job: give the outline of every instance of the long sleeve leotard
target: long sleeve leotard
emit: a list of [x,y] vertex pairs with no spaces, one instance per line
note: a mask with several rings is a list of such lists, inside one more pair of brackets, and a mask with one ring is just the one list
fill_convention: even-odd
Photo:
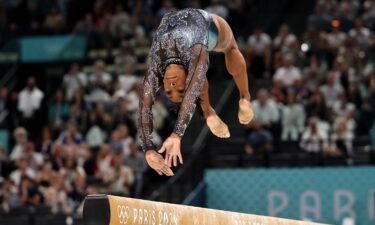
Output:
[[161,88],[166,67],[171,64],[178,64],[183,65],[187,73],[186,83],[184,93],[184,97],[178,114],[178,118],[174,128],[174,133],[182,137],[186,129],[196,108],[196,101],[204,84],[209,63],[208,50],[208,32],[212,19],[208,13],[202,10],[194,9],[184,9],[184,10],[167,13],[163,18],[158,28],[154,37],[148,58],[148,66],[143,82],[143,89],[139,106],[139,112],[138,131],[143,151],[155,149],[152,140],[151,135],[153,131],[153,121],[152,108],[155,98],[156,92]]

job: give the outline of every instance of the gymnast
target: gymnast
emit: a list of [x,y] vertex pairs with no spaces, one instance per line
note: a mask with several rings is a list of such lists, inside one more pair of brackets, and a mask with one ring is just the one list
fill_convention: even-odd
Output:
[[[210,14],[202,9],[190,9],[168,12],[163,17],[154,37],[148,58],[147,69],[143,82],[143,87],[139,107],[138,131],[143,151],[146,152],[146,159],[150,167],[160,175],[174,176],[171,165],[177,166],[178,161],[183,163],[180,147],[181,139],[192,117],[196,107],[196,102],[201,107],[206,123],[213,134],[221,138],[230,138],[228,127],[218,116],[210,105],[208,93],[208,83],[206,77],[206,73],[209,66],[209,51],[222,52],[225,56],[226,69],[231,74],[240,93],[238,119],[241,124],[247,124],[253,119],[253,113],[250,101],[246,64],[243,56],[240,52],[230,27],[224,19],[214,14]],[[161,87],[171,102],[179,105],[178,117],[172,133],[164,142],[160,149],[157,153],[151,137],[153,130],[153,123],[152,106],[154,102],[156,93]],[[165,160],[159,153],[165,153]]]

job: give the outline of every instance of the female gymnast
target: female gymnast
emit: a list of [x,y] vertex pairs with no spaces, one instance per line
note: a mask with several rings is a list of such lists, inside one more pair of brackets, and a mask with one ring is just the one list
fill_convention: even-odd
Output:
[[[148,67],[143,82],[143,88],[140,101],[139,110],[138,132],[140,137],[142,149],[146,154],[146,159],[150,167],[154,169],[160,175],[164,174],[168,176],[174,175],[171,169],[172,164],[177,167],[177,160],[183,163],[180,147],[181,139],[189,123],[198,101],[208,126],[213,134],[222,138],[228,138],[230,134],[227,126],[217,115],[209,103],[208,86],[206,75],[209,64],[209,51],[222,52],[225,56],[225,61],[228,72],[232,75],[240,94],[238,117],[241,124],[247,124],[253,119],[253,113],[250,101],[246,66],[244,58],[240,52],[230,27],[223,18],[200,9],[188,9],[170,12],[165,14],[155,34],[148,59]],[[171,101],[180,106],[176,123],[172,134],[166,139],[158,152],[166,154],[164,158],[156,152],[151,137],[153,130],[153,123],[152,108],[156,92],[162,87]]]

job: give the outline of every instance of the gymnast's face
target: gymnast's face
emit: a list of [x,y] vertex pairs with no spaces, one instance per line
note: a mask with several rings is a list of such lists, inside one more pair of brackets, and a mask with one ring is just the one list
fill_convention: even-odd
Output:
[[175,103],[181,103],[183,99],[184,95],[186,76],[186,72],[183,66],[175,64],[170,64],[166,69],[163,82],[164,86],[164,90],[166,94],[171,101]]

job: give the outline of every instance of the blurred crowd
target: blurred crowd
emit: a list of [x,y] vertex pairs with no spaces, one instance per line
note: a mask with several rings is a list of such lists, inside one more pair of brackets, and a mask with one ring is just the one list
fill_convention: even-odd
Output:
[[[91,2],[76,0],[64,0],[22,1],[4,0],[0,8],[0,42],[19,35],[75,33],[85,35],[88,49],[105,49],[109,52],[119,46],[119,52],[92,62],[92,72],[84,72],[80,63],[72,63],[61,77],[61,87],[51,97],[46,95],[46,91],[39,87],[37,77],[29,76],[23,88],[19,92],[0,87],[0,132],[9,131],[9,147],[0,146],[0,210],[7,211],[11,208],[26,205],[47,205],[56,213],[69,214],[78,211],[86,194],[107,193],[138,197],[142,196],[144,174],[147,169],[143,154],[139,151],[136,131],[140,83],[142,76],[135,67],[137,63],[144,63],[145,58],[138,58],[135,52],[139,46],[149,46],[154,31],[163,15],[168,11],[183,7],[201,8],[228,19],[234,31],[238,30],[238,24],[233,22],[247,11],[242,7],[245,1],[227,1],[211,0],[209,4],[201,5],[202,1],[180,1],[176,7],[172,1],[114,1],[96,0]],[[352,142],[355,137],[369,134],[374,127],[375,109],[374,35],[375,1],[343,0],[319,0],[308,20],[306,31],[299,38],[287,24],[280,26],[277,36],[272,37],[259,27],[248,37],[247,48],[243,50],[248,62],[249,74],[257,79],[271,81],[273,87],[259,90],[253,98],[254,120],[249,126],[246,138],[246,153],[252,154],[273,152],[277,141],[296,141],[303,150],[317,157],[345,155],[350,165],[350,156],[353,150]],[[159,97],[154,106],[154,127],[153,140],[158,145],[172,131],[175,118],[167,113],[170,106],[164,95]]]
[[262,154],[266,156],[276,149],[277,143],[282,142],[297,143],[302,150],[310,154],[315,165],[322,165],[326,157],[343,157],[347,159],[347,164],[352,164],[353,140],[358,137],[375,137],[375,32],[375,1],[345,0],[341,1],[331,0],[325,1],[318,1],[313,12],[308,18],[305,32],[298,38],[287,24],[280,26],[278,34],[273,38],[260,28],[256,28],[254,32],[248,37],[248,64],[252,75],[259,79],[267,79],[272,80],[272,88],[260,89],[253,98],[254,122],[248,127],[247,142],[245,149],[248,154]]

